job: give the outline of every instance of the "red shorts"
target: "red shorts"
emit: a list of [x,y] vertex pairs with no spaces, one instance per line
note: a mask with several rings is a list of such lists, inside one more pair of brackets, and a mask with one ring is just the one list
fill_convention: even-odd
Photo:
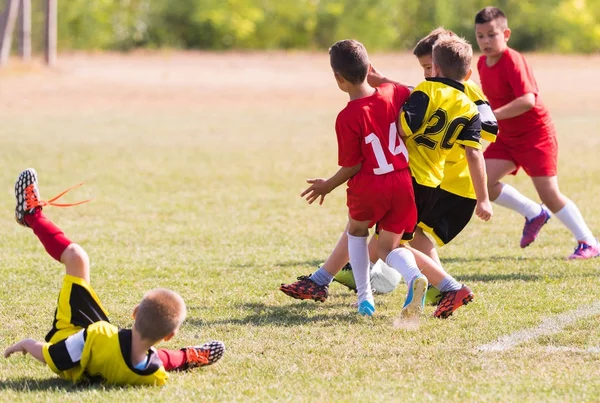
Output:
[[349,182],[347,190],[347,203],[350,217],[357,221],[370,221],[370,227],[377,223],[381,229],[398,234],[413,231],[417,221],[417,214],[410,170],[408,168],[382,175],[356,174]]
[[495,143],[491,143],[484,152],[484,158],[487,160],[491,159],[508,160],[513,162],[517,168],[510,174],[515,175],[521,166],[529,177],[547,176],[557,176],[557,170],[558,145],[556,135],[554,128],[542,128],[518,137],[503,136],[501,132],[497,138]]

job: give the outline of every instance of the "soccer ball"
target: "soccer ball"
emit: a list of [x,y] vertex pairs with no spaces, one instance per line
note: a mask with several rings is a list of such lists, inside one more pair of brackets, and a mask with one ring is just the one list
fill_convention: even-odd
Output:
[[[371,278],[371,286],[374,293],[381,294],[385,294],[394,290],[401,281],[401,275],[382,261],[378,260],[375,264],[371,264],[370,276]],[[344,267],[334,278],[335,281],[356,292],[356,285],[351,266],[348,262]]]
[[381,260],[378,260],[372,267],[370,272],[371,282],[371,286],[375,294],[386,294],[392,292],[398,285],[402,279],[401,275],[394,269],[390,267]]

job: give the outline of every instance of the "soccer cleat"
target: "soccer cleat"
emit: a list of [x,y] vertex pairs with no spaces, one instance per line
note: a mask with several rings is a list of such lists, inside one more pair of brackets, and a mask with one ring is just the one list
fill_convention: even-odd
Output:
[[213,364],[222,358],[225,350],[225,346],[223,342],[219,341],[211,341],[199,346],[195,346],[185,347],[180,350],[185,353],[186,361],[184,365],[183,370],[205,366]]
[[66,207],[74,206],[89,202],[91,200],[86,200],[74,203],[64,204],[54,202],[71,190],[83,185],[83,182],[66,190],[47,201],[41,200],[38,185],[36,172],[33,168],[29,168],[21,172],[15,184],[15,195],[16,199],[15,220],[22,226],[28,227],[24,217],[29,214],[33,214],[37,209],[41,209],[45,206]]
[[444,292],[435,312],[433,317],[445,319],[452,315],[454,311],[455,311],[462,306],[467,304],[472,301],[474,296],[470,288],[463,284],[459,290]]
[[422,274],[413,279],[408,288],[408,293],[403,307],[400,316],[401,319],[410,319],[415,317],[418,315],[423,313],[426,294],[428,286],[428,279]]
[[428,305],[432,305],[437,306],[440,301],[442,297],[442,293],[435,287],[433,285],[429,284],[426,295],[426,298],[425,303]]
[[299,276],[296,282],[289,284],[281,284],[279,289],[285,294],[293,298],[304,300],[311,299],[320,302],[325,302],[328,296],[328,286],[321,286],[312,281],[309,276]]
[[578,259],[580,260],[594,258],[600,256],[600,246],[597,242],[596,246],[593,246],[585,242],[580,241],[572,254],[567,257],[571,260]]
[[534,242],[539,233],[541,229],[548,221],[551,217],[548,211],[542,206],[542,212],[537,216],[529,220],[526,217],[521,240],[520,241],[520,247],[524,248],[528,246]]
[[347,263],[338,274],[334,276],[333,281],[337,282],[345,286],[349,289],[355,292],[357,291],[355,281],[350,263]]
[[374,312],[375,312],[375,308],[373,304],[367,300],[365,300],[358,304],[358,313],[363,316],[369,316],[369,317],[373,316]]
[[21,172],[15,184],[15,196],[16,200],[15,215],[15,220],[22,226],[29,227],[25,221],[25,214],[33,214],[37,208],[41,208],[40,201],[39,190],[37,180],[37,173],[33,168],[29,168]]

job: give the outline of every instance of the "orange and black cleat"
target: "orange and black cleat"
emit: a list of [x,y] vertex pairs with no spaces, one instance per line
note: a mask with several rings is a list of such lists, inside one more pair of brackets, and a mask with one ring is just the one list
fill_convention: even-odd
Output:
[[64,204],[55,202],[69,191],[82,185],[82,183],[72,187],[64,191],[58,195],[47,201],[41,200],[39,191],[36,171],[32,167],[21,172],[15,184],[15,195],[16,201],[15,218],[18,223],[23,226],[28,227],[24,217],[28,214],[32,214],[37,210],[45,206],[66,207],[74,206],[89,202],[91,200],[86,200],[74,203]]
[[209,365],[213,364],[222,358],[225,350],[225,346],[223,342],[219,341],[211,341],[199,346],[195,346],[185,347],[180,350],[185,353],[186,361],[182,369],[185,370]]
[[434,317],[438,318],[445,319],[452,315],[457,309],[464,305],[466,305],[473,300],[474,296],[470,288],[463,284],[459,290],[444,292],[439,303],[438,303],[436,311],[434,313]]
[[281,284],[279,289],[285,294],[296,299],[306,300],[311,299],[320,302],[325,302],[328,296],[328,286],[321,286],[312,281],[309,276],[299,276],[296,282],[289,284]]

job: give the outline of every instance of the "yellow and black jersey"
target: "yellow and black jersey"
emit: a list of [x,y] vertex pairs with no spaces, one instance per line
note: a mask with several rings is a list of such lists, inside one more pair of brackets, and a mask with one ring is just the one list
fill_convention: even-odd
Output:
[[[447,156],[444,168],[444,177],[439,187],[449,192],[465,198],[476,199],[476,195],[473,186],[466,158],[463,147],[456,143],[450,152]],[[481,124],[481,138],[490,142],[495,142],[498,131],[498,123],[488,102],[482,91],[473,81],[469,80],[464,83],[466,95],[477,107],[480,116]]]
[[446,158],[455,144],[480,149],[481,123],[480,115],[476,106],[465,94],[465,85],[453,80],[435,77],[428,78],[417,86],[405,104],[401,113],[400,120],[406,139],[406,144],[409,156],[409,163],[412,174],[418,184],[430,187],[436,187],[441,184],[444,174],[444,167]]
[[99,321],[62,340],[52,343],[46,343],[43,348],[45,361],[54,372],[64,379],[74,381],[88,381],[119,385],[164,385],[168,376],[155,349],[148,350],[148,362],[144,370],[135,369],[131,359],[132,331],[118,328],[105,321]]

